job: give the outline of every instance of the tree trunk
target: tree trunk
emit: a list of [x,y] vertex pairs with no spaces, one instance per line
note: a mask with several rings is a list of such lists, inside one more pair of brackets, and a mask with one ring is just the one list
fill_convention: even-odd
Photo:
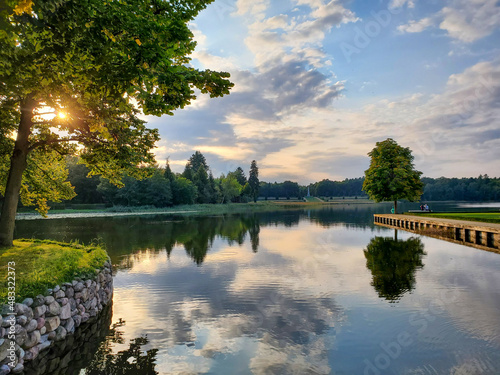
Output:
[[397,214],[397,200],[395,200],[394,203],[394,213]]
[[21,103],[21,118],[16,141],[11,159],[11,164],[8,177],[0,219],[0,246],[12,246],[15,226],[15,219],[21,186],[22,177],[27,165],[27,157],[29,150],[29,136],[31,132],[33,113],[36,103],[30,96]]

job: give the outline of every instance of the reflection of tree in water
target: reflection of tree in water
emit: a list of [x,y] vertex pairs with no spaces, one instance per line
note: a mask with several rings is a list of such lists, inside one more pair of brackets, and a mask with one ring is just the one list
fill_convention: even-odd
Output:
[[245,241],[248,232],[253,252],[257,252],[259,244],[260,221],[257,215],[223,215],[214,217],[191,218],[180,221],[168,223],[163,234],[166,238],[165,247],[169,256],[176,245],[182,245],[187,253],[198,265],[202,264],[208,251],[212,246],[214,241],[217,237],[225,239],[229,245],[237,244],[242,245]]
[[112,353],[113,344],[124,344],[123,333],[118,329],[126,323],[121,318],[118,322],[113,324],[108,335],[106,340],[102,343],[85,372],[88,375],[155,375],[159,374],[155,369],[158,349],[151,349],[144,352],[141,347],[149,343],[147,337],[141,337],[131,340],[128,349],[119,352],[115,354]]
[[364,252],[367,261],[366,265],[373,275],[372,285],[380,296],[391,302],[396,302],[406,293],[415,288],[415,274],[417,269],[423,268],[422,257],[427,254],[424,251],[424,246],[420,239],[412,237],[407,240],[399,240],[388,237],[376,237],[371,239]]

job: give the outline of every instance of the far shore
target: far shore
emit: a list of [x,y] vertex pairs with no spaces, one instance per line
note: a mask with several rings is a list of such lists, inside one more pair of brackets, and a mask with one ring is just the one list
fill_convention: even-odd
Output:
[[[260,200],[256,203],[203,204],[198,204],[177,206],[166,208],[117,206],[108,208],[90,209],[51,209],[45,219],[93,217],[107,217],[130,216],[153,215],[165,214],[178,215],[203,215],[241,213],[247,213],[288,209],[297,209],[322,207],[331,205],[356,204],[373,204],[374,202],[364,198],[356,199],[352,198],[340,199],[342,198],[328,201],[319,201],[307,202],[296,200]],[[30,211],[17,213],[16,220],[30,220],[43,219],[44,217],[35,211]]]

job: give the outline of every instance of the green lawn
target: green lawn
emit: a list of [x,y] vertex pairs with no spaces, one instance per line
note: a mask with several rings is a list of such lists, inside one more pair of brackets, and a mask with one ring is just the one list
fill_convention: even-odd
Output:
[[[76,277],[82,277],[96,274],[96,269],[102,267],[108,258],[106,251],[100,247],[90,246],[83,246],[76,243],[68,244],[44,240],[15,240],[12,248],[0,248],[0,305],[7,302],[8,282],[8,276],[13,276],[9,271],[15,272],[16,300],[21,301],[25,298],[43,294],[48,289],[66,282],[70,282]],[[10,264],[11,268],[9,270],[9,262],[15,262]]]
[[474,213],[470,213],[459,212],[455,213],[410,213],[410,215],[414,215],[430,217],[441,218],[445,218],[459,220],[474,221],[494,223],[500,223],[500,212]]

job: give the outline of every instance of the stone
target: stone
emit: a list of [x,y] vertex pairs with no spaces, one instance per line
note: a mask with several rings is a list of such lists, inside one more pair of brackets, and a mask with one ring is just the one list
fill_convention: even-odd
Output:
[[60,313],[59,315],[60,319],[67,319],[71,318],[71,308],[69,304],[66,304],[61,308]]
[[52,341],[54,340],[56,336],[56,332],[54,331],[50,332],[48,334],[48,339]]
[[28,337],[24,344],[24,348],[29,349],[40,343],[41,336],[40,331],[36,330],[31,333],[28,334]]
[[69,303],[69,299],[64,297],[57,300],[57,302],[62,306],[67,305]]
[[59,287],[61,286],[57,285],[53,288],[53,293],[55,293],[59,292],[61,288]]
[[58,328],[60,324],[60,320],[59,316],[53,316],[55,317],[50,317],[45,319],[45,327],[47,330],[47,332],[49,332],[53,331]]
[[24,365],[20,363],[19,363],[10,371],[14,374],[18,374],[22,373],[24,369]]
[[40,329],[45,325],[45,319],[43,318],[37,318],[37,327],[35,328]]
[[34,299],[34,301],[31,307],[33,307],[33,308],[38,306],[46,304],[45,303],[45,297],[42,295],[37,295]]
[[81,316],[81,322],[84,323],[88,321],[90,317],[91,316],[87,313],[83,313]]
[[25,328],[17,324],[15,326],[15,342],[20,346],[22,346],[27,339],[28,337],[28,335]]
[[6,375],[10,373],[11,371],[9,366],[5,364],[0,367],[0,375]]
[[15,306],[15,311],[18,316],[21,315],[26,315],[28,314],[28,310],[30,310],[31,309],[27,306],[21,303],[16,303]]
[[80,315],[84,314],[85,312],[86,311],[84,306],[80,304],[79,306],[78,304],[78,310],[80,311]]
[[86,287],[89,288],[91,287],[92,281],[90,280],[86,280],[85,283]]
[[9,354],[9,350],[10,344],[9,340],[4,340],[4,341],[0,346],[0,362],[4,360]]
[[57,299],[66,297],[65,296],[65,292],[61,290],[57,291],[55,294],[54,292],[54,297]]
[[44,304],[39,306],[38,306],[33,309],[34,314],[34,318],[37,319],[45,314],[47,310],[47,306]]
[[28,333],[32,332],[36,329],[37,329],[38,324],[37,320],[33,319],[25,326],[25,328]]
[[11,322],[14,321],[15,323],[15,316],[11,315],[12,316],[7,316],[3,318],[2,322],[2,326],[3,328],[7,328],[11,326]]
[[55,300],[56,299],[52,296],[46,296],[45,299],[45,304],[48,305],[52,304]]
[[47,314],[49,314],[55,316],[60,314],[61,310],[61,306],[54,300],[51,304],[48,305],[47,310]]
[[65,292],[65,296],[69,298],[73,297],[74,295],[74,289],[71,287],[67,287]]
[[67,331],[63,326],[59,326],[56,331],[55,330],[56,335],[54,339],[54,341],[59,341],[63,340],[66,336],[67,335]]
[[74,322],[76,327],[79,327],[81,323],[81,316],[79,315],[77,315],[73,317]]
[[44,335],[46,332],[46,327],[42,326],[44,327],[39,328],[41,329],[39,330],[41,335]]
[[27,298],[23,300],[22,303],[23,304],[29,307],[34,303],[32,302],[34,302],[32,298]]
[[25,360],[27,361],[31,361],[35,359],[38,356],[39,352],[39,346],[37,345],[26,351]]
[[74,284],[74,291],[77,292],[81,292],[84,288],[85,287],[83,283],[82,282],[78,282],[75,286]]
[[28,321],[29,322],[32,318],[33,320],[33,312],[32,308],[28,307],[27,308],[25,312],[25,316],[27,317]]
[[16,320],[17,324],[22,325],[20,326],[25,326],[28,322],[28,320],[26,316],[24,315],[20,315],[18,316],[17,316]]
[[38,350],[40,352],[49,347],[52,343],[52,342],[48,340],[46,341],[45,341],[37,345],[36,347]]
[[67,332],[69,332],[73,333],[75,329],[75,321],[71,318],[70,317],[66,323],[65,322],[64,328],[65,328]]
[[87,287],[80,292],[76,292],[75,294],[75,298],[77,299],[81,299],[82,301],[86,301],[88,298],[89,293]]
[[76,302],[74,298],[70,298],[69,300],[69,304],[70,304],[72,310],[75,310],[77,306]]

